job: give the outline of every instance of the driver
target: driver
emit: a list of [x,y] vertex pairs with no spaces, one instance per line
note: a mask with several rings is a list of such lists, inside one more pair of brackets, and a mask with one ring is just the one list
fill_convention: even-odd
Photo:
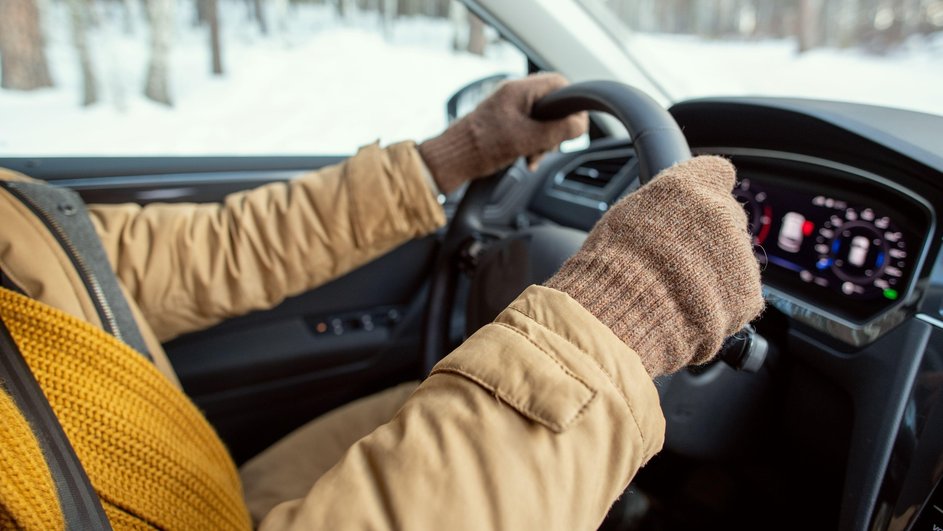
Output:
[[[0,345],[4,370],[21,358],[30,368],[25,377],[1,380],[0,417],[5,428],[0,455],[0,527],[38,529],[89,526],[97,512],[119,528],[246,528],[261,520],[261,528],[374,529],[594,529],[634,475],[662,446],[664,423],[652,377],[709,360],[724,339],[762,311],[760,282],[743,211],[731,195],[735,169],[722,158],[700,157],[666,170],[643,188],[614,205],[592,231],[582,248],[545,285],[528,287],[506,310],[442,361],[421,385],[402,386],[344,407],[298,430],[237,472],[222,443],[182,391],[159,343],[250,311],[267,307],[346,273],[411,238],[429,233],[446,222],[435,195],[494,172],[525,155],[533,165],[543,152],[586,131],[585,114],[545,123],[528,118],[534,101],[566,84],[562,77],[547,73],[507,84],[442,135],[419,145],[367,146],[346,162],[296,179],[229,196],[222,204],[83,205],[74,193],[46,186],[14,172],[0,171]],[[33,375],[70,444],[55,446],[56,429],[31,417],[28,373]],[[81,513],[82,469],[97,495]],[[72,450],[81,464],[78,474],[64,474],[62,464]]]

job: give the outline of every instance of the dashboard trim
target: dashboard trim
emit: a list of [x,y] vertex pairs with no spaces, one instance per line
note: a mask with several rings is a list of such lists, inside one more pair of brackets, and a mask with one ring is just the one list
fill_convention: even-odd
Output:
[[920,313],[915,316],[915,318],[924,322],[938,329],[943,330],[943,320],[938,319],[924,313]]
[[544,190],[547,195],[569,202],[574,202],[601,212],[606,212],[610,205],[604,198],[589,198],[582,196],[576,191],[571,191],[566,189],[565,181],[566,175],[586,162],[624,158],[628,161],[605,186],[599,188],[598,192],[604,195],[618,185],[622,178],[633,173],[634,167],[636,165],[634,148],[629,147],[622,148],[608,149],[578,155],[554,172],[550,185]]
[[278,181],[289,181],[309,170],[279,170],[267,172],[251,171],[235,171],[218,174],[196,172],[131,176],[99,177],[87,177],[63,178],[48,182],[52,185],[76,190],[95,189],[107,189],[158,185],[165,186],[177,186],[198,185],[237,182],[255,183],[261,181],[273,182]]
[[862,178],[902,194],[923,207],[929,219],[929,226],[914,268],[915,272],[899,302],[866,321],[859,323],[848,320],[810,302],[792,297],[773,287],[763,286],[769,304],[791,317],[815,329],[828,334],[851,346],[862,347],[874,341],[905,320],[907,316],[907,309],[915,304],[919,298],[918,286],[921,272],[925,266],[931,244],[935,241],[936,229],[936,212],[927,200],[908,188],[866,170],[821,158],[773,150],[717,146],[693,148],[692,152],[699,155],[712,154],[749,157],[797,162],[835,170]]

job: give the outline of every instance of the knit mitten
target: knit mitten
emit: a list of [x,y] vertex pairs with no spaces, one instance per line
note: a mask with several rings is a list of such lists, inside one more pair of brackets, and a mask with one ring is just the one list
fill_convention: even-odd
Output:
[[663,171],[654,180],[614,205],[594,227],[581,249],[545,284],[570,295],[638,353],[651,377],[677,371],[686,365],[706,363],[717,353],[723,340],[758,315],[763,308],[759,267],[752,250],[744,209],[730,193],[735,184],[735,170],[727,160],[717,157],[698,157]]
[[533,106],[540,98],[568,84],[564,77],[555,73],[531,75],[524,79],[504,83],[472,112],[456,122],[439,136],[424,142],[419,146],[420,153],[442,192],[449,193],[468,180],[489,175],[513,163],[518,157],[525,156],[532,162],[565,140],[577,137],[587,131],[588,119],[586,113],[578,113],[563,119],[551,121],[539,121],[530,117]]

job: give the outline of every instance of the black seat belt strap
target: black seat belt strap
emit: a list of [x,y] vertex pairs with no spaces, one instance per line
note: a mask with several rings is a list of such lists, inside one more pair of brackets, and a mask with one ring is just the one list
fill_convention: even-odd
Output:
[[112,529],[99,498],[43,392],[5,325],[0,317],[0,384],[11,397],[31,427],[41,448],[55,485],[67,530]]

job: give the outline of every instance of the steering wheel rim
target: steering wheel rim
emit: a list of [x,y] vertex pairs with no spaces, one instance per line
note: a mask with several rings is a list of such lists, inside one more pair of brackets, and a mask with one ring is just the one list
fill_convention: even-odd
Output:
[[533,106],[532,117],[539,120],[549,120],[560,119],[579,111],[599,111],[608,113],[620,121],[628,131],[639,160],[641,184],[646,184],[661,171],[679,162],[689,159],[691,155],[687,141],[673,117],[653,99],[637,88],[615,81],[593,81],[569,85],[541,99]]
[[[536,102],[531,114],[537,120],[556,120],[580,111],[600,111],[612,115],[624,125],[630,134],[639,162],[641,184],[646,184],[662,170],[690,158],[690,149],[682,132],[672,116],[654,100],[639,89],[615,81],[589,81],[570,85],[547,96]],[[428,374],[436,363],[447,354],[451,312],[459,270],[459,255],[467,242],[479,236],[483,229],[482,220],[484,209],[507,169],[503,169],[488,177],[470,183],[452,219],[435,261],[422,337],[423,376]]]

